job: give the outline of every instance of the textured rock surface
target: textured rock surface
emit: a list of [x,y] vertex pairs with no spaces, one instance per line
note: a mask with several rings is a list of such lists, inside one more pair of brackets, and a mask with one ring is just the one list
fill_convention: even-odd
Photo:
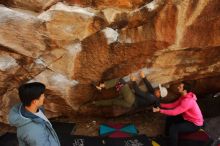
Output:
[[59,1],[60,0],[0,0],[0,3],[5,5],[9,7],[19,8],[23,9],[30,10],[34,11],[39,12],[46,9],[52,5]]
[[[123,77],[127,78],[129,74],[138,72],[139,70],[144,69],[149,79],[155,86],[159,83],[170,84],[183,80],[199,80],[205,78],[204,82],[204,86],[209,86],[208,81],[214,76],[219,76],[220,70],[220,20],[219,22],[220,11],[219,7],[220,1],[216,0],[205,0],[201,1],[197,0],[192,1],[188,0],[156,0],[152,1],[148,0],[137,0],[133,1],[129,0],[117,1],[109,0],[105,1],[91,0],[92,1],[66,0],[65,2],[49,1],[35,1],[36,5],[27,0],[23,1],[15,0],[8,1],[7,4],[0,0],[0,2],[8,6],[17,7],[39,12],[33,15],[30,13],[0,6],[0,101],[0,121],[7,123],[7,114],[11,106],[18,101],[17,92],[16,88],[21,84],[30,81],[40,81],[46,84],[48,89],[47,94],[48,98],[45,105],[47,113],[49,117],[65,116],[74,116],[79,114],[103,116],[115,116],[132,111],[119,107],[109,107],[101,108],[95,107],[90,104],[93,100],[97,100],[105,98],[111,98],[115,96],[114,91],[109,91],[97,92],[91,84],[94,81],[102,81],[118,77]],[[203,89],[205,93],[210,89],[198,86],[198,90]],[[213,90],[218,91],[220,86],[216,85]],[[215,80],[219,81],[219,77]]]
[[149,3],[149,0],[134,0],[136,1],[132,0],[66,0],[64,1],[72,5],[73,5],[77,4],[85,7],[86,6],[94,7],[99,8],[101,9],[110,7],[121,8],[129,9],[134,8],[140,6],[148,1]]
[[44,28],[43,22],[39,19],[31,15],[11,10],[2,6],[0,6],[0,43],[1,45],[9,48],[9,49],[14,51],[22,55],[23,55],[36,58],[42,54],[47,48],[47,41],[50,41],[44,36],[46,36],[46,32]]
[[71,43],[75,40],[79,40],[81,41],[87,37],[100,30],[104,27],[106,23],[102,16],[98,14],[98,12],[92,9],[87,8],[83,8],[76,6],[69,6],[62,3],[58,3],[52,7],[47,11],[42,13],[37,17],[45,21],[46,25],[46,28],[48,32],[48,37],[55,41],[62,46],[66,44],[68,44],[67,45]]

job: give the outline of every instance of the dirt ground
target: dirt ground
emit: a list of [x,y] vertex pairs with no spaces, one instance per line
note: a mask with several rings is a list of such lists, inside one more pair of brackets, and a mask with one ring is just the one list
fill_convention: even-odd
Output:
[[[149,136],[154,136],[159,135],[163,132],[164,126],[165,118],[163,115],[156,113],[157,114],[150,112],[152,111],[144,111],[130,115],[125,115],[115,118],[107,118],[87,117],[79,117],[72,119],[65,118],[57,119],[51,119],[53,120],[61,122],[71,122],[76,124],[75,128],[72,130],[72,134],[77,135],[97,136],[100,124],[107,123],[122,123],[126,124],[130,123],[135,124],[140,134],[145,134]],[[0,136],[7,132],[12,132],[12,133],[16,132],[16,129],[5,124],[0,124]]]
[[[139,132],[139,134],[145,134],[150,137],[154,137],[163,133],[165,121],[165,116],[158,113],[152,113],[152,111],[146,110],[141,112],[140,112],[130,115],[125,115],[115,118],[107,118],[87,117],[78,117],[74,119],[63,118],[59,119],[52,119],[53,122],[53,120],[61,122],[71,122],[76,124],[75,128],[73,129],[71,134],[74,135],[78,135],[97,136],[98,134],[100,124],[107,123],[122,123],[126,124],[130,123],[134,124],[137,128]],[[205,119],[206,123],[206,127],[205,129],[211,137],[215,139],[220,136],[220,124],[219,126],[220,120],[220,116],[216,117],[208,118]],[[16,129],[15,128],[5,124],[0,124],[0,136],[6,133],[7,132],[15,133]]]
[[162,115],[157,113],[157,114],[147,111],[141,111],[143,112],[136,113],[132,115],[126,115],[115,118],[104,119],[102,118],[95,118],[89,117],[81,119],[75,119],[76,123],[76,127],[75,131],[72,132],[72,134],[81,135],[87,135],[94,136],[98,135],[98,133],[99,125],[105,123],[122,123],[126,124],[130,123],[134,124],[137,128],[140,134],[145,134],[148,136],[154,136],[162,134],[164,127],[165,117]]

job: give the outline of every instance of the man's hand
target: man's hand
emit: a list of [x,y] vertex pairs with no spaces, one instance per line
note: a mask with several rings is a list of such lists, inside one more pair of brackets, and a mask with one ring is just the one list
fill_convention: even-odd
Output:
[[140,77],[143,78],[145,78],[145,74],[142,70],[140,73]]
[[95,87],[99,90],[102,90],[102,88],[105,88],[105,84],[104,83],[100,83],[100,85]]
[[130,77],[131,81],[136,81],[138,79],[133,75],[131,73]]
[[103,89],[99,86],[96,86],[97,91],[98,90],[102,90]]
[[159,107],[155,108],[153,106],[153,112],[159,112],[160,110],[160,108]]

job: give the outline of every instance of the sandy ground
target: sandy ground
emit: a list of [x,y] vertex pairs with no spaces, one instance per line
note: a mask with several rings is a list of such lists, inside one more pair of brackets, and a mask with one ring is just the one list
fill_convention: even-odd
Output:
[[[154,136],[159,135],[163,132],[164,126],[165,118],[163,115],[156,113],[157,114],[150,112],[152,111],[144,111],[130,115],[125,115],[115,118],[107,118],[87,117],[77,117],[73,119],[61,118],[63,119],[52,119],[61,122],[68,122],[76,123],[76,127],[72,130],[72,134],[77,135],[97,136],[100,124],[107,123],[122,123],[126,124],[130,123],[135,124],[140,134],[145,134],[149,136]],[[0,136],[7,132],[11,132],[15,134],[16,130],[15,128],[5,124],[0,124]]]
[[[130,115],[126,115],[115,118],[109,118],[85,117],[80,117],[73,119],[61,118],[63,119],[56,119],[56,121],[63,122],[67,122],[71,121],[74,123],[76,123],[76,127],[72,130],[72,134],[75,135],[97,136],[100,124],[107,123],[122,123],[126,124],[130,123],[135,124],[140,134],[145,134],[150,137],[154,137],[155,136],[160,135],[163,133],[165,121],[165,116],[158,113],[153,113],[150,111],[146,110],[141,112]],[[215,139],[220,136],[220,124],[219,126],[220,120],[220,116],[216,117],[205,119],[207,125],[205,129],[211,137]],[[15,133],[16,129],[5,124],[0,124],[0,136],[7,132],[7,131],[10,132]]]
[[116,118],[107,119],[95,118],[90,117],[82,119],[76,119],[76,129],[71,133],[78,135],[87,135],[94,136],[98,135],[98,131],[100,124],[105,123],[123,123],[127,124],[130,123],[134,124],[137,128],[140,134],[145,134],[148,136],[154,136],[159,135],[163,132],[164,126],[165,118],[163,115],[157,114],[147,111],[145,111],[131,115],[126,115]]

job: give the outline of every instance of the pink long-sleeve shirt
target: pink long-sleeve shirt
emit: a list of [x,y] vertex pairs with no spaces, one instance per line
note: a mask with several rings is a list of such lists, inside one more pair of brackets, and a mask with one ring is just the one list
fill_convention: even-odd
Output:
[[160,113],[167,115],[174,116],[181,114],[183,115],[184,120],[190,121],[191,122],[198,126],[202,126],[204,121],[201,111],[196,101],[197,99],[195,94],[191,92],[190,92],[183,96],[182,96],[176,101],[172,103],[166,104],[161,104],[161,107],[167,109],[160,109]]

